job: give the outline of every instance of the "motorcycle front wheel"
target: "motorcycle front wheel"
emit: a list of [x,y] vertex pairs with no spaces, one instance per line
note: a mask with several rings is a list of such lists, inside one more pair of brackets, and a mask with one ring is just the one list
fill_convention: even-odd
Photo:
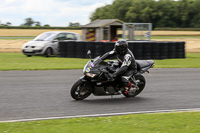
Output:
[[[145,78],[143,77],[145,76],[140,75],[136,75],[135,78],[136,83],[137,85],[136,84],[137,89],[135,88],[137,90],[133,91],[128,91],[130,92],[126,93],[123,91],[122,92],[123,95],[127,97],[134,97],[141,93],[143,90],[145,86],[146,82]],[[133,80],[131,78],[130,81],[132,84],[135,84]]]
[[84,82],[79,79],[77,82],[75,82],[71,89],[71,97],[76,100],[82,100],[88,97],[92,92],[92,90],[91,86],[88,82]]

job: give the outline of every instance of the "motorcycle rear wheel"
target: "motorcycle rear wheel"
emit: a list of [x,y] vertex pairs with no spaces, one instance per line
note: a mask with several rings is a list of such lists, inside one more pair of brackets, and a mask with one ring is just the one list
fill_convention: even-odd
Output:
[[82,100],[86,98],[92,93],[92,89],[89,83],[85,82],[84,82],[79,79],[77,82],[75,82],[71,89],[71,97],[76,100]]
[[[145,78],[143,77],[145,76],[140,75],[136,75],[135,78],[136,81],[140,81],[137,83],[138,88],[139,89],[134,92],[129,91],[131,92],[128,93],[124,93],[126,92],[122,91],[122,94],[127,97],[134,97],[141,93],[143,90],[145,86],[146,82]],[[129,81],[133,84],[134,84],[132,80]]]

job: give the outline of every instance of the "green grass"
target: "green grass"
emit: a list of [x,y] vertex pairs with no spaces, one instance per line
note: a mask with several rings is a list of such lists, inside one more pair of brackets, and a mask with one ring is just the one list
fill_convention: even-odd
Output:
[[[82,69],[86,63],[89,59],[67,58],[63,58],[53,57],[48,58],[41,56],[26,57],[26,56],[20,53],[0,53],[0,70],[56,70],[75,69]],[[187,58],[185,59],[173,59],[159,60],[155,60],[155,68],[200,68],[200,53],[187,53]]]
[[155,68],[200,68],[200,53],[187,53],[186,55],[186,59],[172,59],[158,60],[154,60],[155,62],[155,66],[156,64]]
[[24,55],[20,53],[0,53],[0,70],[55,70],[74,69],[82,69],[85,64],[88,60],[89,59],[66,58],[62,58],[54,57],[47,58],[42,56],[37,56],[27,57]]
[[0,123],[0,132],[3,133],[198,133],[200,130],[200,112],[183,112],[181,113],[171,113],[149,114],[139,114],[127,115],[108,117],[103,117],[81,118],[64,119],[52,120],[35,121],[27,122],[2,123]]

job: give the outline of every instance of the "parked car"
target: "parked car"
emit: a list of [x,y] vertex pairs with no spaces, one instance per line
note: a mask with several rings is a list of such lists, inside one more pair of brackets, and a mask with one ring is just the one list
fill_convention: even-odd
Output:
[[28,42],[24,44],[22,48],[22,52],[29,57],[31,57],[33,55],[43,55],[47,57],[51,56],[52,55],[57,55],[58,53],[58,42],[61,40],[80,40],[80,35],[77,33],[70,32],[58,31],[54,31],[50,32],[45,32],[39,35],[31,41]]

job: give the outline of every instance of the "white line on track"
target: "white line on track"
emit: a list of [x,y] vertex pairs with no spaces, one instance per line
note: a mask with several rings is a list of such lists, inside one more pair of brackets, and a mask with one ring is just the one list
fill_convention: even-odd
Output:
[[146,111],[130,112],[115,113],[99,114],[83,115],[70,116],[56,117],[39,118],[25,119],[14,120],[0,121],[0,123],[11,122],[20,122],[35,121],[44,120],[59,119],[75,118],[88,117],[98,117],[113,116],[122,115],[137,114],[153,113],[160,113],[175,112],[189,112],[200,111],[200,108],[192,108],[190,109],[181,109],[165,110],[160,110],[150,111]]

